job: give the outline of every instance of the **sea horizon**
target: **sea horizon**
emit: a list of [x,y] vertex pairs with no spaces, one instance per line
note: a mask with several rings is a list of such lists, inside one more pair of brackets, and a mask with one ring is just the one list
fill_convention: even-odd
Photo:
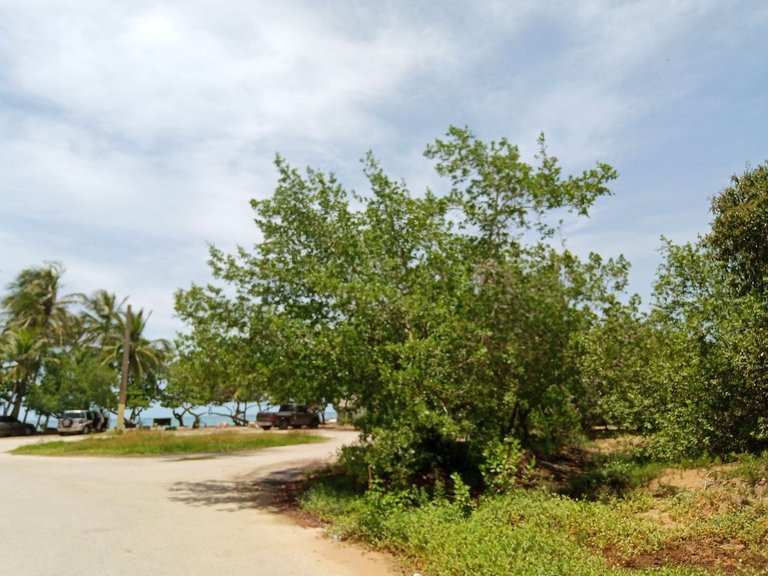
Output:
[[[188,415],[183,416],[183,422],[179,422],[173,414],[172,409],[160,406],[155,406],[142,411],[135,425],[142,427],[151,427],[156,424],[155,419],[170,419],[172,427],[191,427],[195,420],[194,416]],[[226,406],[218,405],[213,405],[200,408],[206,412],[200,414],[200,427],[220,427],[224,424],[234,426],[230,411]],[[38,421],[38,416],[33,410],[20,414],[20,420],[36,425],[38,429],[45,424],[45,416]],[[255,422],[257,413],[262,411],[256,404],[254,407],[246,409],[245,416],[249,423]],[[328,405],[323,413],[325,421],[337,419],[338,415],[332,405]],[[56,428],[59,419],[54,416],[49,416],[47,424],[47,429]],[[115,413],[109,411],[109,429],[115,429],[117,418]],[[277,411],[278,405],[271,405],[266,411]]]

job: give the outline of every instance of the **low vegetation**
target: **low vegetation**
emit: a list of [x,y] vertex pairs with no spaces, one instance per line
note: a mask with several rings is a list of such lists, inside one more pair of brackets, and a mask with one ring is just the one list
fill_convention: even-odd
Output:
[[303,508],[329,523],[329,531],[344,539],[358,540],[405,557],[406,563],[431,576],[568,575],[612,576],[654,574],[684,576],[711,574],[765,574],[768,569],[768,454],[705,468],[672,468],[660,462],[637,462],[625,455],[598,458],[568,478],[555,479],[542,473],[532,485],[510,489],[506,494],[473,496],[458,476],[430,492],[422,488],[388,493],[375,484],[363,492],[346,474],[328,473],[314,480],[302,499]]
[[14,454],[21,454],[55,456],[145,456],[183,454],[210,454],[241,451],[258,450],[271,447],[321,442],[326,440],[322,437],[317,435],[293,433],[283,434],[244,433],[227,431],[219,432],[186,434],[164,431],[139,431],[120,435],[111,434],[75,442],[56,441],[22,446],[13,451]]

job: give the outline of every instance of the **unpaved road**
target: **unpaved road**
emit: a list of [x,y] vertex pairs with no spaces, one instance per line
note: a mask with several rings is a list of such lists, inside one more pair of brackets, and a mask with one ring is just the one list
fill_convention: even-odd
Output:
[[302,467],[328,461],[342,444],[355,441],[354,431],[320,431],[330,440],[322,444],[303,445],[201,459],[174,457],[132,458],[106,458],[15,456],[6,452],[23,443],[43,441],[51,438],[0,438],[0,574],[34,576],[80,576],[93,573],[102,576],[134,576],[142,574],[173,574],[188,576],[270,575],[279,576],[391,576],[399,573],[388,558],[324,538],[320,529],[301,528],[273,509],[263,489],[264,481],[276,480]]

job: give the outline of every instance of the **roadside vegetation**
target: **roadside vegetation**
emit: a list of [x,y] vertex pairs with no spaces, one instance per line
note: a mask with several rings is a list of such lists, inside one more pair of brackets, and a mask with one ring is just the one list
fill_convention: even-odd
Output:
[[213,432],[177,433],[170,431],[138,431],[120,435],[111,433],[98,437],[93,437],[75,442],[56,441],[25,445],[13,450],[13,454],[56,456],[147,456],[183,454],[191,454],[202,455],[257,450],[273,447],[322,442],[326,440],[322,436],[296,433],[282,434],[246,433],[230,431]]
[[374,482],[370,487],[357,483],[343,466],[310,479],[300,502],[303,509],[327,523],[329,532],[340,538],[363,542],[401,557],[408,566],[430,576],[563,575],[590,576],[742,574],[765,574],[768,567],[768,456],[740,458],[729,464],[690,461],[671,468],[669,463],[652,462],[626,454],[603,454],[584,462],[585,451],[576,462],[558,462],[560,475],[552,475],[554,461],[530,471],[524,485],[512,486],[502,493],[475,493],[456,476],[443,483],[393,492]]
[[[211,245],[209,259],[212,281],[176,291],[175,308],[186,329],[173,342],[142,340],[137,326],[128,402],[135,413],[158,401],[178,416],[198,416],[208,404],[230,404],[234,424],[244,424],[247,403],[295,401],[322,406],[332,402],[341,418],[360,429],[360,443],[343,451],[340,464],[349,493],[330,492],[325,482],[307,495],[307,507],[335,518],[342,533],[421,559],[430,574],[600,574],[640,569],[672,574],[753,571],[763,566],[765,457],[768,435],[768,163],[748,169],[713,197],[711,230],[685,245],[660,239],[662,259],[648,304],[627,291],[630,264],[622,255],[579,254],[569,249],[565,232],[609,197],[617,172],[605,162],[568,175],[540,137],[533,163],[508,139],[482,141],[467,128],[452,127],[424,150],[437,175],[427,191],[412,192],[404,181],[390,177],[371,153],[362,160],[367,190],[349,190],[331,173],[296,169],[281,157],[276,158],[277,184],[272,196],[251,200],[258,242],[229,254]],[[57,295],[59,267],[24,270],[2,301],[0,402],[14,413],[23,405],[44,414],[86,396],[66,395],[99,382],[105,402],[113,402],[120,347],[112,335],[124,320],[117,297],[100,293],[79,301],[76,309]],[[694,495],[663,486],[664,470],[720,461],[740,463],[727,469],[757,488],[752,494],[724,481]],[[598,429],[638,438],[622,453],[588,448],[587,440]]]

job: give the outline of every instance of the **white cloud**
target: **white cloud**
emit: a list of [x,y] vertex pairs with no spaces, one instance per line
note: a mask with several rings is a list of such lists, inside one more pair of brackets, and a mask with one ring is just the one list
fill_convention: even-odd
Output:
[[[699,53],[686,50],[686,44],[702,25],[711,25],[712,16],[722,4],[712,1],[686,0],[678,2],[655,0],[619,3],[608,0],[587,0],[580,2],[550,2],[524,3],[522,15],[516,4],[507,4],[507,12],[495,6],[493,28],[509,33],[489,34],[497,44],[483,44],[485,52],[477,55],[478,59],[492,57],[495,51],[505,51],[513,66],[506,74],[495,78],[490,87],[481,84],[475,102],[475,114],[492,118],[504,134],[515,134],[519,142],[533,142],[539,132],[544,131],[565,162],[572,166],[582,166],[598,160],[617,162],[633,152],[637,145],[624,137],[626,132],[660,107],[681,101],[697,88],[697,78],[693,72]],[[516,33],[539,36],[536,55],[525,45],[508,41]]]
[[[750,76],[741,61],[716,62],[720,49],[742,56],[750,53],[768,11],[757,3],[736,2],[728,9],[713,0],[614,2],[610,0],[416,3],[400,1],[376,3],[232,0],[224,4],[206,0],[80,0],[76,2],[5,0],[0,5],[0,283],[5,285],[21,268],[54,259],[64,261],[71,290],[88,292],[101,287],[136,299],[136,305],[154,309],[153,322],[172,327],[170,300],[174,288],[205,279],[205,240],[230,248],[256,239],[248,198],[268,196],[274,186],[273,154],[279,151],[298,167],[308,164],[332,170],[354,186],[361,182],[357,160],[372,147],[392,176],[408,178],[416,192],[435,180],[419,154],[427,140],[444,132],[448,124],[469,124],[481,138],[508,136],[530,157],[541,129],[567,170],[579,170],[599,159],[619,166],[648,161],[634,172],[666,166],[670,190],[678,186],[666,141],[679,125],[652,121],[654,114],[673,119],[688,111],[704,81],[721,71],[741,70],[742,78],[759,76],[759,62]],[[644,209],[639,201],[626,209],[605,210],[571,233],[586,250],[610,251],[623,244],[637,259],[652,258],[665,224],[641,215]],[[657,205],[664,195],[634,183],[622,189]],[[712,150],[728,141],[727,133],[708,133]],[[735,85],[734,76],[724,75],[723,85]],[[616,196],[600,205],[623,202]]]
[[69,119],[96,126],[101,130],[145,144],[165,139],[233,137],[258,139],[266,136],[324,138],[364,136],[378,121],[364,109],[393,90],[423,63],[443,56],[444,45],[438,40],[420,36],[415,28],[383,28],[365,38],[338,35],[332,16],[311,4],[266,7],[255,3],[240,3],[226,9],[212,3],[109,3],[92,1],[66,5],[18,2],[6,11],[6,33],[0,41],[0,49],[7,54],[6,79],[22,93],[50,103]]
[[225,8],[213,2],[111,2],[84,0],[74,3],[10,1],[0,6],[0,159],[0,209],[5,251],[0,280],[4,285],[22,268],[57,259],[66,265],[65,283],[74,291],[88,292],[101,287],[145,302],[138,304],[156,310],[153,322],[172,327],[172,290],[205,276],[206,240],[231,248],[236,243],[249,244],[255,235],[248,199],[270,194],[276,177],[271,162],[276,151],[300,150],[309,159],[328,157],[328,142],[353,142],[357,157],[387,125],[376,115],[376,104],[387,99],[431,62],[443,60],[451,50],[438,34],[424,33],[416,25],[386,17],[374,25],[358,26],[365,13],[339,18],[339,13],[312,3],[229,2]]

